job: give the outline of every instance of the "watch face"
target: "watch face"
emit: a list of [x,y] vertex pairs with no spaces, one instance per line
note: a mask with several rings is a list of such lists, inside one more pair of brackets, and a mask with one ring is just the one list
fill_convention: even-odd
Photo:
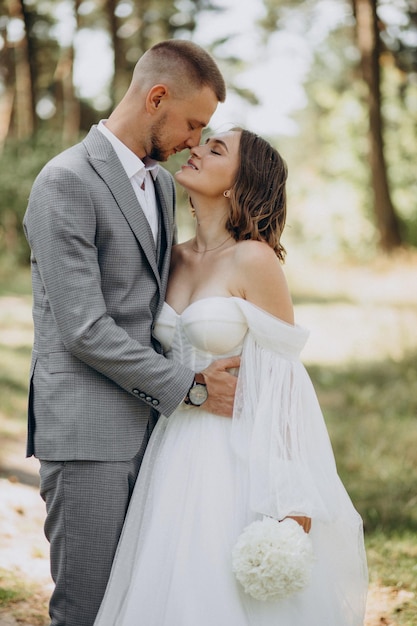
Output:
[[192,387],[189,392],[189,399],[192,404],[196,406],[200,406],[207,400],[208,394],[206,386],[207,385],[199,384],[198,383]]

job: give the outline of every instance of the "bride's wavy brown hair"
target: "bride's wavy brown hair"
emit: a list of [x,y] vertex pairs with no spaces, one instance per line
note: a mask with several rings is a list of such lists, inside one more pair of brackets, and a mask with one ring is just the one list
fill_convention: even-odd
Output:
[[254,133],[238,127],[231,129],[241,133],[239,149],[239,164],[235,179],[230,192],[231,209],[227,220],[226,227],[236,241],[252,239],[268,243],[275,252],[280,261],[284,262],[286,252],[280,241],[281,236],[285,226],[286,216],[286,182],[288,173],[286,164],[278,151],[265,140]]

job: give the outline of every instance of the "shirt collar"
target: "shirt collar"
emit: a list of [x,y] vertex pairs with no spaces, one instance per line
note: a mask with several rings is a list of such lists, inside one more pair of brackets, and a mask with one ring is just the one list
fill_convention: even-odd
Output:
[[146,156],[143,161],[136,155],[121,141],[106,127],[105,120],[101,120],[96,128],[110,141],[129,179],[136,175],[142,183],[148,170],[150,171],[155,181],[160,167],[158,162]]

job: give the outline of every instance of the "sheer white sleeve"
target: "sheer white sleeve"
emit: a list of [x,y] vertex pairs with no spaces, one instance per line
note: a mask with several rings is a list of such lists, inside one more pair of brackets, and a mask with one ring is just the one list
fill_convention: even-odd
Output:
[[312,383],[299,357],[309,333],[300,327],[287,324],[242,300],[241,305],[247,319],[249,328],[244,344],[236,398],[232,430],[232,443],[243,472],[249,472],[250,492],[248,496],[250,509],[258,513],[280,519],[288,515],[303,515],[328,522],[343,514],[345,508],[351,512],[351,503],[338,477],[332,449],[324,419]]

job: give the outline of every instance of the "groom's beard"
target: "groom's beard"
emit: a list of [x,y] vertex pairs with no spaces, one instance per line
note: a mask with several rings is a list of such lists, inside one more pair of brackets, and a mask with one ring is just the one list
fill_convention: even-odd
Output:
[[159,121],[155,123],[151,130],[151,150],[148,156],[156,161],[162,162],[167,160],[172,151],[163,146],[164,131],[166,127],[166,121],[167,115],[165,114]]

